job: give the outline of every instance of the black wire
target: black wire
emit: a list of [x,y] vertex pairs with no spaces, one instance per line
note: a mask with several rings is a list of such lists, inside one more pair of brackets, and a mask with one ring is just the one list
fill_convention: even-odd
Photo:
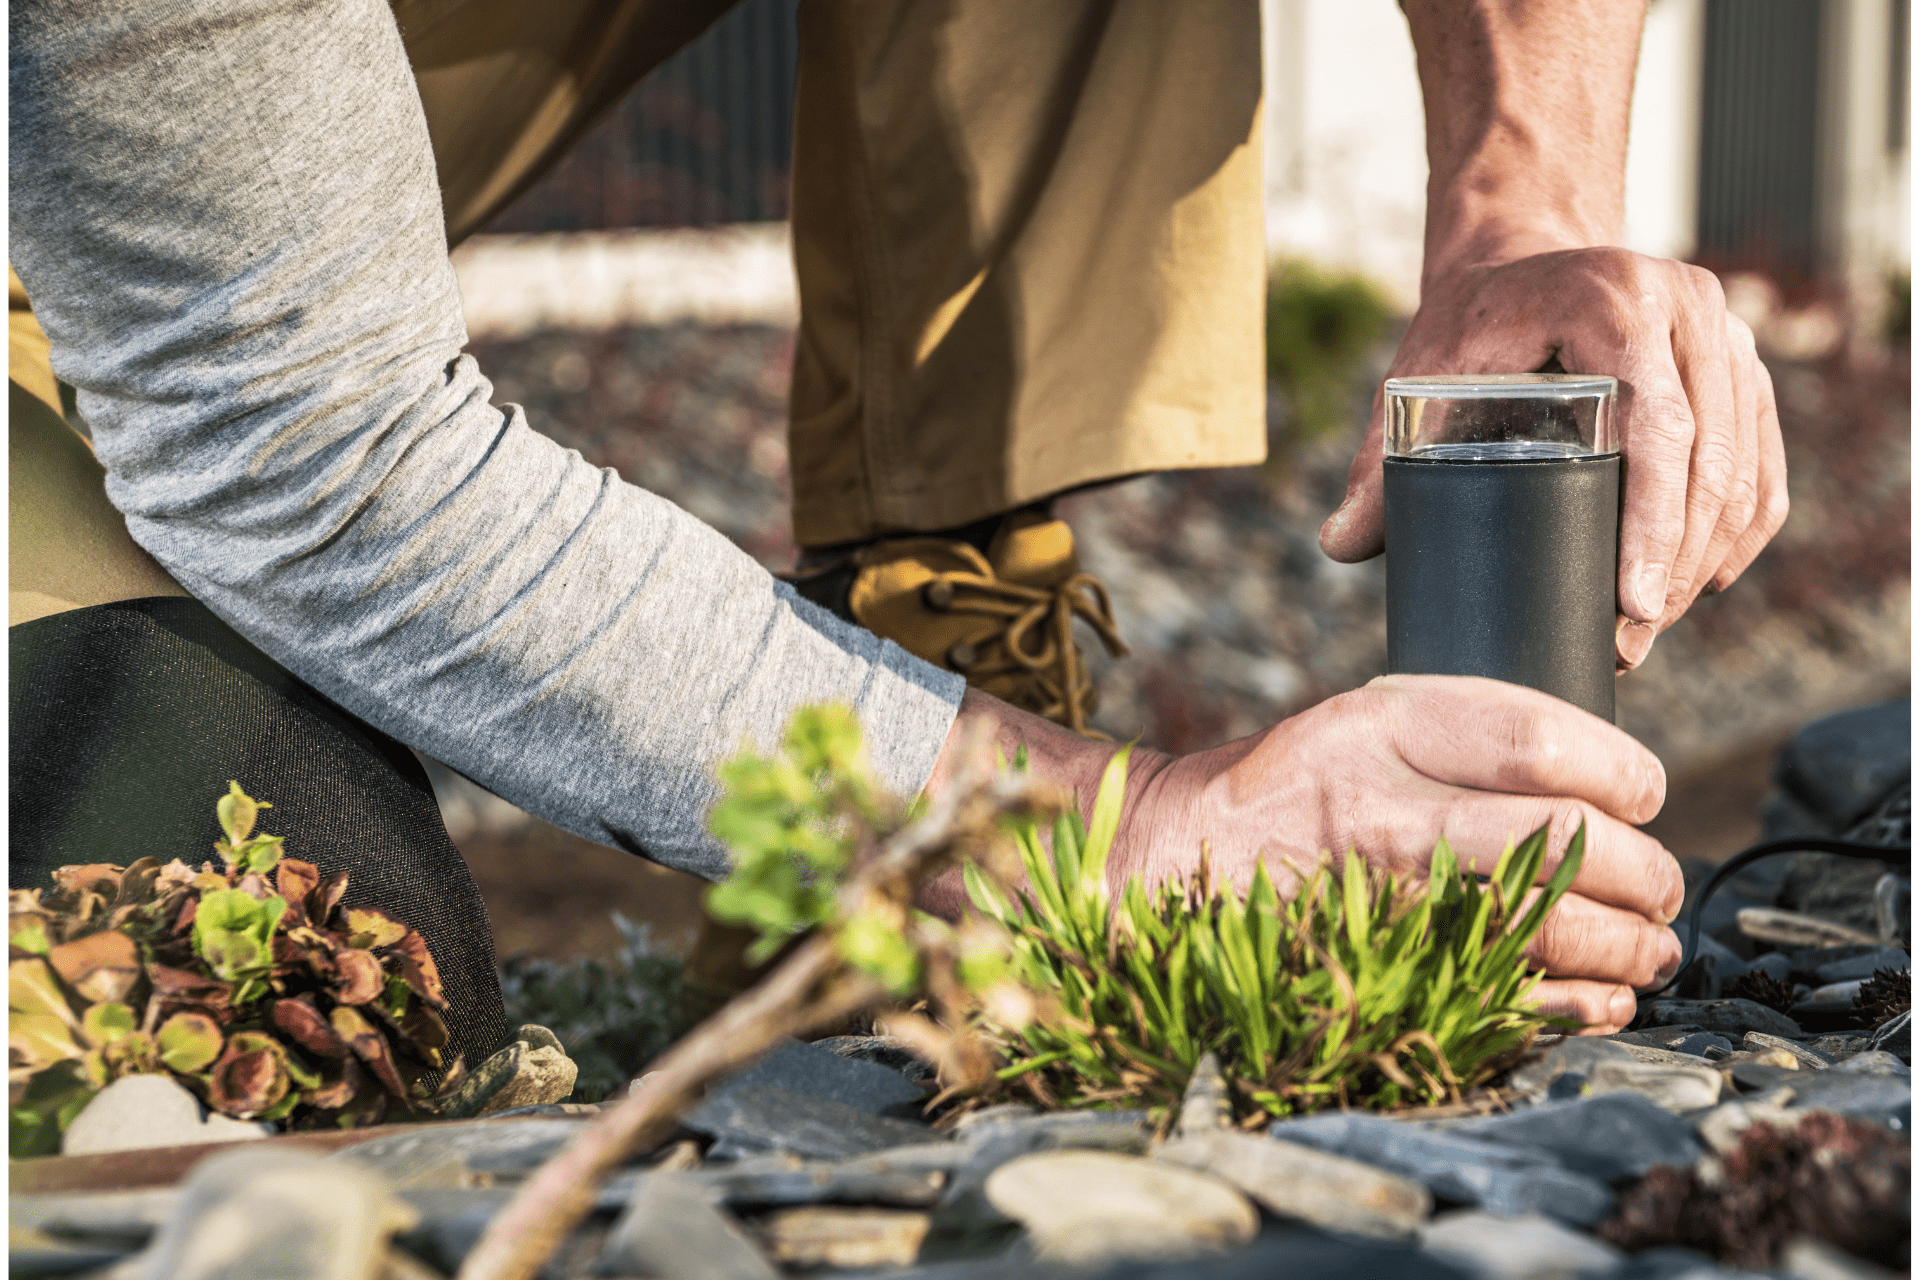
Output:
[[1803,836],[1784,838],[1753,845],[1723,862],[1701,887],[1688,916],[1688,933],[1681,963],[1668,983],[1654,991],[1642,995],[1643,999],[1661,995],[1679,981],[1693,961],[1699,938],[1701,912],[1708,899],[1722,884],[1747,866],[1762,858],[1786,853],[1815,852],[1876,861],[1890,865],[1911,864],[1911,845],[1886,846],[1838,838]]

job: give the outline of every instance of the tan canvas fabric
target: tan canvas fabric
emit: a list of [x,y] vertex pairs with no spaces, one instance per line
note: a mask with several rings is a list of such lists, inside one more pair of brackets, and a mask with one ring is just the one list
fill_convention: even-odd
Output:
[[[801,5],[793,222],[802,316],[791,399],[796,540],[809,547],[958,525],[1075,487],[1152,469],[1249,464],[1264,456],[1259,16],[1252,0],[807,0]],[[562,157],[644,75],[713,23],[729,6],[716,0],[394,0],[429,122],[453,242],[473,233]]]

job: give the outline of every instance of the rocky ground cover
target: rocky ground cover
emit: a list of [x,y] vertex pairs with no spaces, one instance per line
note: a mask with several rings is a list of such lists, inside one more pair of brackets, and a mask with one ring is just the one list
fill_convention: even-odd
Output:
[[[593,1193],[593,1208],[540,1274],[735,1278],[854,1274],[908,1277],[1367,1275],[1502,1280],[1574,1275],[1633,1280],[1749,1275],[1868,1279],[1907,1270],[1910,1172],[1909,883],[1904,863],[1797,854],[1761,862],[1706,904],[1704,941],[1673,991],[1645,999],[1633,1029],[1604,1038],[1545,1037],[1489,1085],[1448,1106],[1380,1113],[1336,1110],[1235,1125],[1218,1063],[1204,1057],[1172,1113],[1113,1108],[1058,1113],[1010,1104],[948,1117],[925,1111],[933,1072],[905,1041],[870,1034],[788,1042],[719,1082]],[[574,1086],[571,1067],[540,1028],[523,1028],[520,1042],[475,1073],[483,1118],[320,1134],[237,1134],[161,1076],[132,1076],[105,1090],[69,1128],[67,1156],[13,1166],[10,1263],[19,1274],[196,1277],[244,1275],[426,1277],[459,1271],[486,1226],[542,1164],[576,1140],[599,1106],[554,1102]],[[1910,843],[1907,706],[1893,703],[1809,726],[1780,761],[1774,833],[1835,834],[1886,848]]]

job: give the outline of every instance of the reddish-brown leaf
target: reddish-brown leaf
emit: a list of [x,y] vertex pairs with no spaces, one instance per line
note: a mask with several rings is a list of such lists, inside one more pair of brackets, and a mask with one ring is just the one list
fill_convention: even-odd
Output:
[[280,999],[271,1006],[269,1020],[274,1027],[296,1044],[317,1056],[328,1059],[344,1059],[350,1055],[350,1047],[310,1002],[304,999]]
[[190,932],[197,914],[197,908],[199,899],[197,894],[183,894],[182,904],[169,932],[176,936],[185,936]]
[[424,940],[417,931],[409,930],[394,948],[401,958],[401,975],[416,995],[437,1009],[446,1008],[440,977],[434,960]]
[[138,859],[126,869],[119,879],[118,888],[113,904],[116,908],[148,900],[154,895],[155,887],[162,867],[157,859],[149,856]]
[[302,1096],[303,1102],[312,1107],[327,1110],[337,1110],[345,1107],[367,1088],[377,1086],[359,1066],[355,1058],[349,1055],[336,1062],[325,1064],[321,1070],[322,1084],[318,1089],[307,1090]]
[[76,864],[57,868],[53,873],[52,879],[60,889],[76,895],[91,893],[110,898],[117,893],[123,871],[120,866],[112,864]]
[[309,896],[320,881],[318,871],[312,864],[296,859],[282,857],[275,870],[275,882],[279,895],[289,903],[286,918],[289,927],[306,923],[306,909]]
[[105,931],[51,948],[47,958],[63,980],[91,1001],[100,1003],[123,1000],[140,977],[140,960],[138,950],[132,939],[119,931]]
[[338,1002],[345,1005],[363,1005],[378,999],[384,991],[385,976],[379,961],[371,952],[350,948],[338,952],[332,957],[337,970],[335,981]]
[[306,906],[306,913],[310,921],[316,925],[324,927],[329,921],[333,911],[348,887],[349,875],[347,871],[341,870],[330,875],[324,876],[310,893]]
[[385,1039],[377,1028],[355,1009],[342,1006],[331,1011],[330,1022],[334,1029],[352,1048],[354,1052],[393,1097],[405,1100],[406,1089]]
[[233,989],[231,984],[181,968],[156,963],[148,966],[147,973],[156,997],[172,1002],[202,1004],[223,1008],[230,1003]]
[[208,1084],[210,1101],[221,1111],[240,1118],[247,1118],[270,1108],[284,1097],[291,1085],[279,1047],[270,1036],[256,1032],[240,1032],[230,1037],[226,1048],[209,1073]]

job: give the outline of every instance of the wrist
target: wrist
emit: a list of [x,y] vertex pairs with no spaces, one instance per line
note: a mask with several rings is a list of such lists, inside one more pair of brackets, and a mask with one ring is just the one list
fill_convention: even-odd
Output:
[[1565,214],[1557,209],[1519,213],[1511,209],[1496,211],[1482,207],[1488,201],[1483,191],[1468,199],[1452,202],[1470,208],[1430,211],[1422,272],[1422,297],[1444,291],[1448,280],[1463,274],[1549,253],[1617,244],[1620,238],[1618,227]]

